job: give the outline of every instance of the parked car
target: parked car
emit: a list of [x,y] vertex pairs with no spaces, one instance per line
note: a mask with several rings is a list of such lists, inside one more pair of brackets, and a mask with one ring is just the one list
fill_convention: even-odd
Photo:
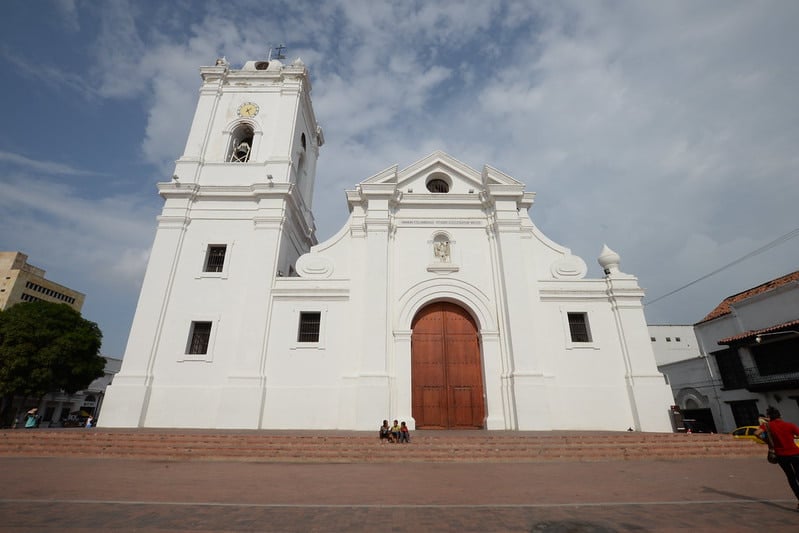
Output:
[[736,429],[731,433],[732,437],[738,439],[746,439],[753,440],[757,442],[763,444],[767,443],[755,435],[756,431],[760,430],[759,426],[744,426]]

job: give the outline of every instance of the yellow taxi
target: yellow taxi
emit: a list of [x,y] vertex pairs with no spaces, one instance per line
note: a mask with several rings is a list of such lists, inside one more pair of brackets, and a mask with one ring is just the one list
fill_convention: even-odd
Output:
[[746,439],[753,440],[757,442],[763,444],[767,443],[758,437],[754,434],[760,429],[759,426],[744,426],[736,429],[731,433],[732,437],[738,439]]

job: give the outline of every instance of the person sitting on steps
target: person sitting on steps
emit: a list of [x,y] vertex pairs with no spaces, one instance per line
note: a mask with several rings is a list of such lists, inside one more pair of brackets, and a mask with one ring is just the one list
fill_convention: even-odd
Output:
[[402,423],[401,421],[399,442],[402,442],[409,443],[410,441],[409,429],[408,428],[405,421],[403,421]]
[[382,425],[379,430],[380,441],[381,443],[385,440],[392,443],[393,439],[391,432],[391,428],[387,420],[384,420]]

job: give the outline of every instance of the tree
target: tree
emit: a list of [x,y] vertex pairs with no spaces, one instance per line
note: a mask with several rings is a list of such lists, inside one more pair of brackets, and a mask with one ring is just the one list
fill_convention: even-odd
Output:
[[84,319],[79,312],[65,304],[37,301],[17,304],[0,313],[0,395],[3,400],[3,411],[7,410],[15,396],[40,398],[48,393],[62,390],[70,394],[85,388],[95,379],[104,374],[105,361],[99,354],[102,334],[96,323]]

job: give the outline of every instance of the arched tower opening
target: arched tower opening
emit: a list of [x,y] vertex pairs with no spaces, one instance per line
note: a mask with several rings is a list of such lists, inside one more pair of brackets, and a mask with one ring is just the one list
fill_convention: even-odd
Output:
[[253,146],[254,132],[252,127],[248,124],[240,124],[232,132],[226,158],[227,162],[243,163],[249,161]]

